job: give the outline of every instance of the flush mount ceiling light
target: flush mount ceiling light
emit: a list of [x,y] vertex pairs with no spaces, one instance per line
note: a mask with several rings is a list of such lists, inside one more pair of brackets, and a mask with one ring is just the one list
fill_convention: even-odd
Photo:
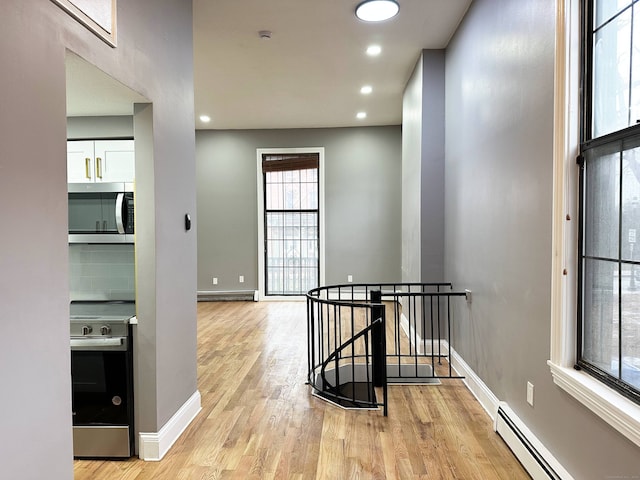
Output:
[[399,10],[399,6],[396,0],[366,0],[357,5],[355,12],[357,17],[361,20],[369,22],[377,22],[389,19],[395,16]]
[[372,56],[376,56],[380,54],[381,52],[381,47],[378,45],[372,45],[368,47],[366,51],[367,55]]

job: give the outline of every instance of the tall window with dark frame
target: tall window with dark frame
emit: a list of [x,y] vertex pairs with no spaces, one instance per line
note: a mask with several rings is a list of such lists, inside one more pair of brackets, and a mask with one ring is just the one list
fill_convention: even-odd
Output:
[[579,160],[580,175],[579,263],[577,368],[583,369],[626,396],[640,403],[640,0],[583,0],[582,111],[581,144]]
[[302,295],[311,289],[319,286],[319,190],[318,186],[319,154],[263,154],[262,165],[264,187],[265,275],[265,295]]

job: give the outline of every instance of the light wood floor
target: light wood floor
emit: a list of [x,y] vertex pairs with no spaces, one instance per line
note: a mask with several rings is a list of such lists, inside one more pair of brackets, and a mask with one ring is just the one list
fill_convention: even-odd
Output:
[[367,479],[441,479],[514,480],[530,478],[497,434],[492,431],[490,419],[460,380],[450,380],[438,386],[389,386],[389,415],[385,418],[380,411],[344,411],[312,396],[306,384],[306,304],[302,302],[215,302],[198,304],[198,372],[202,411],[161,462],[143,462],[136,458],[125,461],[74,461],[75,480],[140,480],[157,479],[198,480],[229,479],[316,479],[320,480]]

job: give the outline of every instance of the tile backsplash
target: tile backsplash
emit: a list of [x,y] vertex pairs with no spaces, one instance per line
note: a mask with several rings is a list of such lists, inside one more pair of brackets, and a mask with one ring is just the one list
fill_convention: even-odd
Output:
[[133,244],[69,244],[70,286],[70,300],[135,300],[135,260]]

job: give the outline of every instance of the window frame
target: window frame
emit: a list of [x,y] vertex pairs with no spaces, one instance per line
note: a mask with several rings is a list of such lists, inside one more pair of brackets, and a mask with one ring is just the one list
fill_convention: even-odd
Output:
[[[283,291],[276,293],[271,293],[272,287],[269,281],[269,271],[273,268],[269,263],[269,253],[268,242],[274,238],[269,238],[268,219],[270,214],[311,214],[315,216],[317,232],[315,239],[317,243],[317,252],[320,252],[320,238],[319,223],[320,213],[319,190],[319,155],[315,153],[310,155],[290,154],[280,154],[275,156],[290,157],[286,159],[266,159],[272,155],[263,154],[262,168],[263,172],[264,216],[264,265],[264,294],[269,297],[278,296],[292,297],[303,295],[312,288],[320,286],[320,261],[319,254],[315,259],[317,267],[314,286],[304,291],[297,291],[293,293],[287,293]],[[315,197],[316,208],[305,208],[270,208],[268,198],[269,185],[268,178],[268,173],[295,171],[301,172],[307,170],[316,170],[315,184],[317,189]],[[293,267],[282,267],[283,270],[303,270],[303,266]],[[297,185],[301,186],[303,182],[299,180]],[[284,245],[285,239],[280,239]],[[302,242],[302,238],[297,239]]]
[[[582,0],[581,42],[582,48],[580,59],[581,75],[582,81],[580,150],[578,159],[579,169],[579,203],[578,246],[578,266],[576,368],[583,369],[597,379],[633,401],[640,404],[640,390],[598,366],[593,360],[585,357],[584,346],[584,324],[586,317],[583,313],[585,285],[585,265],[589,259],[596,264],[617,264],[620,279],[621,277],[623,264],[631,264],[624,257],[621,246],[622,240],[623,210],[623,163],[624,153],[640,144],[640,124],[633,125],[595,136],[594,114],[596,65],[594,61],[594,42],[600,32],[630,12],[632,21],[636,5],[640,5],[639,0],[628,0],[628,5],[621,9],[611,12],[611,17],[605,18],[599,26],[595,25],[595,5],[598,0]],[[617,222],[618,236],[616,255],[608,252],[608,258],[596,258],[588,252],[584,242],[586,234],[584,213],[587,206],[587,193],[584,187],[588,185],[585,168],[589,169],[586,153],[604,149],[609,150],[618,157],[619,167],[620,202]],[[622,377],[622,322],[624,298],[622,294],[622,281],[620,280],[618,290],[618,359],[619,377]],[[629,109],[626,115],[628,124],[631,119],[631,74],[633,67],[633,56],[629,60]],[[629,41],[632,41],[635,24],[631,23]],[[593,161],[600,162],[602,157],[596,154]]]
[[264,189],[264,181],[262,165],[263,155],[289,154],[300,154],[311,153],[318,154],[318,176],[319,202],[318,206],[319,214],[319,276],[320,286],[325,284],[325,200],[325,147],[302,147],[298,148],[256,148],[257,209],[257,219],[258,239],[257,243],[258,277],[258,290],[256,300],[283,301],[306,300],[305,295],[265,295],[265,258],[264,245],[265,233],[264,218],[265,214]]
[[554,76],[553,200],[552,253],[550,358],[548,364],[554,383],[634,443],[640,447],[640,406],[585,372],[574,369],[577,352],[577,281],[578,197],[578,167],[576,160],[578,155],[581,130],[580,109],[580,90],[583,80],[580,66],[581,42],[580,0],[559,0],[556,5],[556,60]]

